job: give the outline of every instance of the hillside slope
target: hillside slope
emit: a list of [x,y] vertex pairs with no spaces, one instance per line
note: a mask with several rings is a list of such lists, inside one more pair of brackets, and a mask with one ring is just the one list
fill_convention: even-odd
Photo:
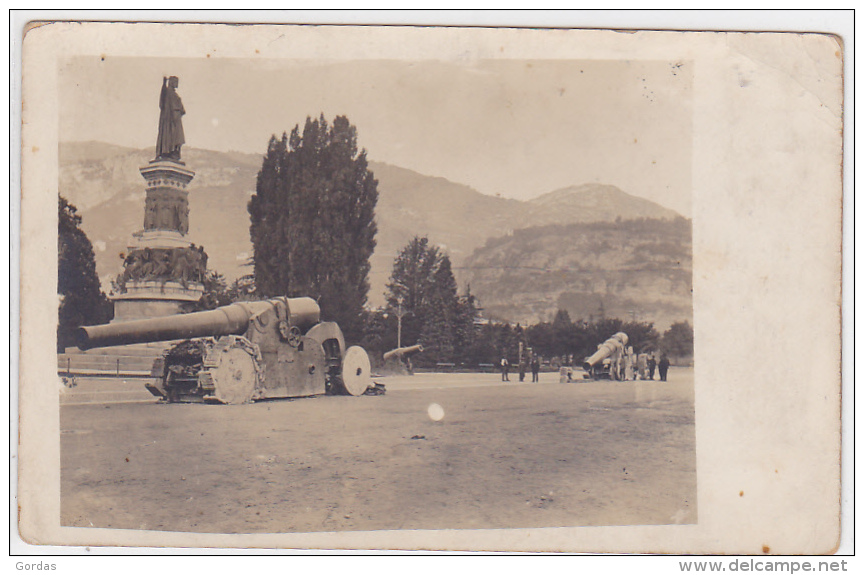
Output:
[[478,295],[487,317],[527,323],[550,319],[557,309],[566,309],[572,318],[588,320],[602,315],[654,322],[658,328],[665,329],[674,321],[685,319],[692,321],[692,249],[690,221],[682,218],[671,220],[630,220],[584,224],[554,225],[519,230],[509,235],[492,239],[465,260],[462,272],[474,292]]

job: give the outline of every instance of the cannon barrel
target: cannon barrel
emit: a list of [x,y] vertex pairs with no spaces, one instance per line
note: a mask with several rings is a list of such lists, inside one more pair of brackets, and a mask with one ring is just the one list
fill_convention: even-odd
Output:
[[422,345],[418,344],[413,346],[397,348],[384,353],[383,356],[384,361],[390,360],[391,358],[407,356],[424,351]]
[[296,325],[305,330],[319,321],[320,309],[312,298],[275,298],[270,300],[253,302],[240,302],[217,308],[213,310],[102,325],[81,327],[76,332],[76,342],[79,349],[85,350],[97,347],[106,347],[204,337],[215,337],[227,335],[243,335],[248,331],[251,319],[260,313],[278,306],[286,306],[286,315],[292,325]]
[[615,352],[624,348],[629,341],[627,334],[622,332],[618,332],[598,346],[598,350],[583,363],[583,370],[590,371],[592,367],[608,357],[612,356]]

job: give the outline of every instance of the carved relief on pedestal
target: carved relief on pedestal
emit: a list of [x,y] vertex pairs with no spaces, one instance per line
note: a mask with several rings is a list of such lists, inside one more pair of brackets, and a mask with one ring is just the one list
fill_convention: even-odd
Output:
[[124,261],[124,271],[116,280],[117,287],[123,292],[128,281],[157,281],[164,284],[169,281],[177,282],[185,288],[191,283],[202,283],[206,274],[208,257],[203,247],[192,244],[189,248],[146,248],[133,250],[126,257]]
[[165,230],[176,231],[184,235],[189,231],[189,212],[188,201],[184,193],[173,190],[159,189],[149,189],[145,202],[145,211],[144,230]]

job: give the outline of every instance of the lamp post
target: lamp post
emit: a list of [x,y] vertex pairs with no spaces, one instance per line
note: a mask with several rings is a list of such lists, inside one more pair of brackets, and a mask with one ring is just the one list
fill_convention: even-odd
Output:
[[[402,305],[403,301],[401,297],[397,300],[397,308],[394,314],[397,319],[397,348],[401,348],[402,318],[408,313],[402,309]],[[384,313],[383,316],[385,319],[389,317],[389,313]]]
[[402,298],[400,297],[397,301],[398,305],[396,314],[397,320],[397,348],[401,348],[402,318],[405,314],[402,307]]

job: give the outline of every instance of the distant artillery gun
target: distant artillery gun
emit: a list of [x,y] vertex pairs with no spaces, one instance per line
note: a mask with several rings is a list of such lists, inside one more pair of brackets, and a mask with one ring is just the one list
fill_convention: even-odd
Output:
[[236,303],[208,311],[79,328],[76,338],[80,349],[180,340],[155,361],[151,373],[153,380],[145,386],[153,395],[171,402],[197,402],[210,401],[231,404],[240,404],[262,399],[299,397],[329,394],[361,395],[370,387],[371,368],[367,352],[361,347],[347,347],[341,330],[335,322],[320,322],[320,308],[313,299],[279,297],[265,301]]
[[383,358],[385,362],[391,359],[406,358],[417,353],[423,352],[423,347],[420,343],[412,346],[397,348],[384,353]]
[[583,362],[583,379],[601,379],[622,380],[623,359],[625,348],[629,341],[627,334],[623,332],[618,332],[598,346],[598,350]]
[[385,364],[389,364],[395,368],[401,370],[403,366],[407,369],[408,374],[413,374],[413,366],[411,362],[411,356],[423,352],[423,347],[420,343],[412,346],[395,348],[395,349],[388,351],[383,354],[383,359]]

